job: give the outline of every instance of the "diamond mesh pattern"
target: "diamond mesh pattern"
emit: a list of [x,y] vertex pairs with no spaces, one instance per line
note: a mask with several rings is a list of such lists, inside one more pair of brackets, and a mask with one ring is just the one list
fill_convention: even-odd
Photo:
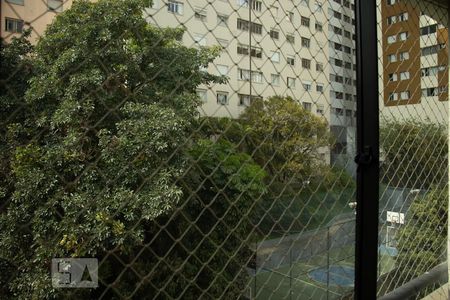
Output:
[[[448,160],[448,13],[446,9],[428,1],[381,1],[378,6],[379,61],[380,81],[380,94],[381,152],[383,158],[381,164],[380,207],[379,297],[430,270],[447,259]],[[442,282],[431,286],[417,295],[418,300],[442,285]]]
[[[1,115],[0,224],[0,299],[341,299],[352,296],[355,234],[354,206],[355,200],[356,79],[354,3],[346,0],[250,1],[161,0],[31,1],[1,1],[2,35],[0,82]],[[430,68],[447,59],[446,50],[430,47],[449,43],[442,26],[426,35],[407,36],[414,51],[407,60],[429,68],[407,66],[411,73],[400,75],[406,64],[389,65],[383,48],[392,30],[384,18],[394,10],[397,18],[409,6],[410,18],[394,26],[419,33],[425,25],[446,24],[447,13],[435,6],[403,1],[391,7],[380,2],[380,90],[383,155],[380,218],[380,295],[400,285],[445,259],[446,209],[440,201],[446,192],[447,160],[447,129],[448,68]],[[53,258],[98,258],[98,289],[61,288],[52,283],[51,262]],[[396,93],[408,91],[412,100],[384,101],[395,89]],[[395,223],[387,211],[405,213],[405,224]],[[395,71],[400,83],[394,90],[385,78]],[[434,74],[437,79],[425,81],[423,74]],[[432,98],[422,97],[422,93],[439,93]],[[410,238],[421,231],[420,240]],[[443,86],[436,91],[423,89]]]

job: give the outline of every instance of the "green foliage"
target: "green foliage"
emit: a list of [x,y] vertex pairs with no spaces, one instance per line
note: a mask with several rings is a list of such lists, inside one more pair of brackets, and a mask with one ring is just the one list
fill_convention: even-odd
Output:
[[398,231],[398,247],[399,252],[397,256],[396,265],[400,273],[401,280],[400,284],[408,281],[428,271],[435,266],[446,260],[447,238],[448,204],[448,186],[442,187],[434,187],[424,195],[417,196],[410,208],[407,215],[407,224]]
[[[255,206],[257,202],[266,191],[263,181],[267,174],[259,166],[255,164],[249,155],[237,152],[234,145],[223,140],[215,143],[208,140],[200,140],[198,144],[190,151],[192,167],[184,177],[185,187],[185,194],[192,197],[186,201],[181,212],[183,216],[176,221],[179,229],[179,233],[183,233],[190,224],[195,223],[197,229],[188,231],[180,243],[187,249],[191,249],[195,258],[187,259],[188,264],[181,269],[190,273],[185,279],[192,279],[197,283],[194,288],[183,295],[183,299],[195,299],[200,292],[207,290],[212,299],[217,299],[223,297],[230,299],[236,299],[241,295],[246,283],[247,275],[246,267],[252,254],[248,247],[253,228],[250,222],[255,211]],[[173,295],[175,298],[184,287],[175,280],[170,290],[174,291]]]
[[[33,138],[19,144],[8,144],[11,159],[2,170],[2,178],[10,178],[11,186],[5,211],[0,217],[0,256],[16,269],[8,288],[18,299],[51,298],[62,291],[50,288],[49,264],[52,257],[104,257],[106,252],[113,252],[118,256],[130,253],[145,240],[147,227],[156,219],[172,211],[183,198],[183,188],[176,182],[185,169],[183,153],[174,156],[186,143],[196,117],[199,103],[195,91],[197,85],[224,81],[223,77],[216,77],[200,70],[218,55],[218,49],[193,49],[182,46],[176,39],[184,33],[179,29],[158,29],[148,24],[142,17],[142,11],[149,3],[143,0],[101,0],[96,2],[76,1],[73,7],[58,16],[38,43],[32,56],[24,57],[31,48],[23,40],[2,48],[2,57],[6,57],[10,71],[30,64],[33,73],[29,81],[21,81],[17,90],[26,91],[25,97],[1,96],[11,102],[2,113],[9,115],[20,106],[28,112],[21,118],[11,119],[7,130],[1,137],[26,135]],[[104,265],[115,265],[107,260]]]
[[331,145],[331,139],[326,121],[304,109],[300,104],[289,97],[274,96],[264,100],[255,100],[244,112],[237,121],[224,118],[215,120],[211,118],[205,120],[207,127],[206,134],[215,135],[238,144],[242,150],[250,154],[259,165],[263,166],[270,176],[281,182],[286,182],[290,180],[298,181],[315,175],[318,167],[325,165],[318,149]]
[[27,39],[30,35],[30,31],[26,31],[21,37],[14,37],[10,43],[0,43],[0,148],[0,212],[11,195],[13,182],[9,175],[10,171],[10,165],[15,146],[22,144],[29,139],[29,133],[23,130],[24,124],[29,115],[23,100],[24,93],[27,87],[27,82],[32,74],[32,69],[30,60],[28,56],[32,53],[33,48]]
[[380,144],[384,161],[382,165],[382,182],[391,186],[426,189],[434,185],[444,185],[448,180],[447,172],[448,168],[448,142],[447,131],[445,127],[436,123],[407,121],[403,122],[389,121],[382,125],[380,131]]
[[[201,119],[197,127],[202,128],[202,134],[220,140],[229,141],[238,146],[240,150],[250,155],[268,174],[265,181],[268,187],[268,193],[258,200],[253,220],[257,225],[259,234],[265,237],[269,234],[274,235],[275,231],[280,232],[298,231],[319,226],[329,221],[334,215],[331,211],[337,214],[347,210],[347,204],[352,197],[355,184],[354,179],[343,169],[336,167],[330,167],[319,154],[322,147],[331,146],[331,140],[327,125],[325,121],[306,110],[291,98],[273,97],[266,100],[257,100],[237,119],[205,117]],[[330,189],[336,193],[329,193]]]
[[323,176],[315,178],[314,182],[318,185],[323,189],[331,190],[354,189],[356,188],[356,183],[354,178],[343,168],[337,166],[333,166],[329,168],[324,168],[323,172]]
[[[249,240],[253,227],[249,220],[253,214],[256,202],[265,192],[264,178],[267,174],[247,155],[236,151],[233,144],[222,141],[216,143],[209,140],[200,140],[188,150],[189,168],[180,179],[183,186],[184,196],[177,209],[169,215],[158,218],[157,222],[160,226],[152,226],[145,233],[145,248],[138,247],[124,259],[133,262],[133,268],[140,276],[127,272],[125,276],[116,281],[116,286],[122,295],[130,297],[133,291],[135,299],[160,298],[198,299],[199,295],[205,295],[209,299],[238,299],[248,281],[246,266],[250,260],[252,253],[249,248]],[[116,268],[118,273],[122,271],[123,267],[120,263]],[[143,276],[148,276],[148,280],[140,281]],[[164,296],[157,293],[164,288]]]

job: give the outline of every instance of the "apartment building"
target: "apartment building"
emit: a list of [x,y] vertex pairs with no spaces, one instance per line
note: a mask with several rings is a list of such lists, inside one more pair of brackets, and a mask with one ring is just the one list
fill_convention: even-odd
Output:
[[346,167],[351,173],[355,173],[355,166],[352,162],[356,152],[356,55],[355,12],[354,3],[347,0],[333,0],[329,2],[328,13],[328,31],[330,75],[330,94],[329,96],[331,108],[330,121],[330,129],[336,139],[336,143],[334,148],[331,152],[331,161],[336,162],[341,165]]
[[[206,46],[217,46],[223,49],[222,54],[206,69],[211,73],[225,75],[229,78],[228,83],[209,86],[200,86],[197,91],[203,102],[201,113],[205,115],[237,118],[254,99],[276,95],[290,96],[302,104],[304,108],[326,119],[337,140],[336,147],[331,150],[331,161],[341,161],[341,165],[347,165],[354,157],[356,96],[355,79],[355,32],[354,5],[348,0],[252,0],[212,1],[202,0],[154,0],[152,6],[145,11],[144,15],[149,22],[161,27],[173,27],[182,26],[187,29],[182,41],[185,45],[197,47]],[[34,1],[30,0],[0,0],[2,25],[1,36],[7,40],[27,27],[34,29],[32,39],[36,40],[57,13],[71,6],[71,1],[55,0]],[[323,153],[328,157],[330,153]]]
[[[442,124],[448,124],[448,53],[448,30],[443,24],[447,24],[442,20],[434,19],[429,15],[440,16],[447,16],[444,11],[440,14],[434,11],[427,14],[427,7],[406,1],[392,0],[381,0],[380,25],[379,35],[382,39],[380,51],[384,68],[379,72],[382,74],[380,107],[382,108],[382,116],[388,119],[393,117],[400,119],[428,120]],[[439,9],[433,6],[433,10]]]
[[177,0],[155,0],[152,7],[146,11],[148,21],[162,27],[184,26],[187,30],[182,42],[189,46],[210,46],[217,45],[223,47],[223,54],[208,68],[209,72],[228,76],[229,80],[227,84],[205,87],[199,87],[198,92],[204,102],[202,110],[206,115],[225,117],[238,117],[254,98],[267,97],[274,95],[286,95],[292,97],[313,113],[324,117],[329,122],[331,130],[336,137],[337,145],[331,152],[331,161],[337,161],[353,170],[349,161],[353,161],[356,128],[355,31],[354,5],[347,0],[317,1],[300,0],[292,1],[263,1],[255,0],[250,3],[246,0],[218,1],[211,2],[204,0],[185,1]]
[[0,28],[0,37],[8,41],[11,37],[20,33],[27,28],[31,28],[31,39],[34,43],[45,30],[48,24],[52,21],[56,14],[70,7],[73,0],[0,0],[0,17],[1,21]]
[[218,1],[195,0],[191,1],[156,0],[147,11],[148,21],[162,27],[183,26],[187,29],[182,41],[189,46],[223,46],[223,53],[207,70],[212,73],[228,76],[229,80],[227,84],[199,88],[198,92],[204,101],[203,110],[205,114],[222,117],[238,117],[254,98],[276,95],[290,96],[302,103],[305,108],[329,120],[330,111],[329,107],[328,60],[329,55],[326,29],[327,19],[325,4],[302,1],[252,1],[250,8],[246,0]]

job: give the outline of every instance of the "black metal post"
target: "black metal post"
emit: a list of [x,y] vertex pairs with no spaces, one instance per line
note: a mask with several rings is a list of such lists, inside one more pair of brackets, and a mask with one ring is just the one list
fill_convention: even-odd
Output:
[[356,0],[357,61],[357,155],[354,161],[358,164],[357,173],[356,242],[355,285],[355,300],[367,300],[376,299],[377,289],[378,218],[379,202],[379,94],[378,86],[377,23],[377,6],[375,0]]

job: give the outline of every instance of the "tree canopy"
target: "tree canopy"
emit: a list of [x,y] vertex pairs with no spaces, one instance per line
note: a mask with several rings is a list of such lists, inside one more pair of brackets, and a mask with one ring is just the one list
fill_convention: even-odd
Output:
[[[58,15],[38,43],[33,53],[23,58],[29,51],[27,43],[18,41],[2,49],[2,57],[8,57],[9,69],[18,69],[27,60],[33,75],[17,89],[8,81],[7,86],[24,92],[24,96],[1,95],[5,103],[10,103],[8,129],[2,136],[26,134],[28,138],[18,145],[8,145],[11,149],[7,167],[2,167],[2,178],[9,178],[13,184],[9,186],[8,200],[0,219],[0,256],[15,268],[9,287],[11,292],[22,299],[50,297],[56,291],[51,289],[48,268],[51,258],[64,257],[103,256],[106,250],[125,253],[144,240],[144,224],[174,209],[183,197],[183,188],[176,183],[178,176],[184,172],[184,152],[200,102],[195,93],[197,85],[226,80],[202,71],[219,53],[215,48],[194,49],[183,46],[178,40],[183,33],[182,29],[159,29],[147,23],[142,16],[142,11],[150,2],[142,0],[101,0],[96,2],[76,1],[70,9]],[[26,117],[19,113],[15,118],[10,112],[20,106],[27,111]],[[2,197],[6,187],[2,184]]]
[[434,185],[443,186],[448,180],[447,173],[448,165],[448,142],[447,131],[445,127],[436,123],[428,122],[404,121],[405,122],[391,121],[383,123],[380,129],[380,144],[382,159],[382,182],[391,186],[404,187],[418,189],[427,189]]
[[249,145],[254,152],[253,156],[258,163],[266,168],[269,173],[278,177],[281,181],[285,181],[293,177],[310,176],[319,164],[323,164],[323,159],[320,155],[319,149],[330,145],[330,139],[328,127],[325,120],[307,111],[297,102],[291,98],[275,96],[264,100],[255,100],[241,116],[242,121],[248,134]]

